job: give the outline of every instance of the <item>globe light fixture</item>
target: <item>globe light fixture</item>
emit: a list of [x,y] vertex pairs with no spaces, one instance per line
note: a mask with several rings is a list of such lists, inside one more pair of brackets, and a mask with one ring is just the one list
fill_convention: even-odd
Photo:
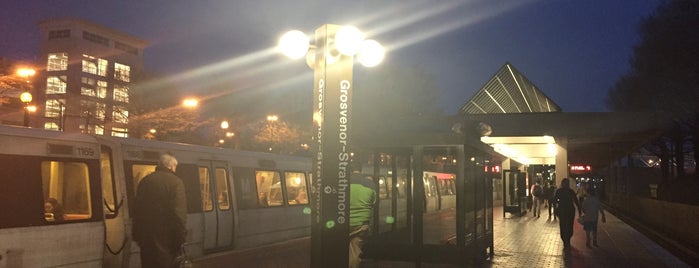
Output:
[[[353,26],[342,26],[332,37],[332,47],[325,49],[324,57],[327,64],[333,64],[339,60],[342,55],[349,56],[357,56],[357,61],[365,67],[372,67],[376,66],[382,62],[385,56],[385,50],[381,44],[375,40],[365,40],[364,35],[360,30]],[[298,30],[293,30],[287,32],[280,37],[277,47],[280,52],[291,59],[299,59],[305,56],[306,62],[309,67],[313,69],[317,66],[317,62],[316,47],[309,44],[309,36]]]
[[385,56],[385,49],[377,41],[373,40],[365,40],[362,44],[360,53],[357,60],[365,67],[374,67],[381,63]]
[[297,30],[293,30],[284,34],[279,40],[278,44],[278,48],[283,54],[292,59],[298,59],[305,56],[309,49],[309,38],[302,32]]
[[352,56],[358,53],[362,47],[362,43],[364,39],[363,35],[356,27],[352,26],[344,26],[336,32],[334,39],[335,46],[339,52],[343,54],[343,55]]

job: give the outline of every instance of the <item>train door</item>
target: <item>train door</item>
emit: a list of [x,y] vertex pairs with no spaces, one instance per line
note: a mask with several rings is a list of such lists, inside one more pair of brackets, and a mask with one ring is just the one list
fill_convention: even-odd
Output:
[[103,204],[106,233],[103,263],[103,267],[123,267],[123,263],[127,261],[129,254],[124,254],[124,252],[129,253],[130,251],[127,234],[131,230],[127,229],[124,210],[123,208],[125,196],[124,191],[123,176],[115,172],[116,168],[114,165],[118,161],[114,161],[112,151],[110,147],[102,145],[100,155],[100,163]]
[[199,163],[199,178],[201,190],[203,214],[204,216],[204,250],[231,246],[233,235],[233,215],[230,194],[229,175],[226,163],[219,161],[203,161]]

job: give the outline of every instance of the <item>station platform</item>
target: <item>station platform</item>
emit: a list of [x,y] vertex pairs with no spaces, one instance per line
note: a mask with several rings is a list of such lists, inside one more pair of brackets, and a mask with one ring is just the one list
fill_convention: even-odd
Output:
[[[598,247],[587,248],[585,244],[585,234],[581,224],[575,224],[571,248],[565,251],[559,235],[558,221],[548,218],[548,212],[542,208],[542,216],[538,218],[529,213],[521,217],[508,214],[503,218],[502,207],[494,207],[494,257],[471,267],[692,267],[609,212],[606,212],[607,222],[598,224]],[[308,239],[298,239],[292,247],[283,243],[273,246],[278,249],[289,250],[292,258],[284,258],[282,253],[269,254],[258,253],[252,254],[248,251],[243,251],[217,254],[219,258],[206,257],[194,261],[195,267],[309,267],[308,261],[310,252],[303,247],[311,246]],[[363,264],[362,268],[410,268],[414,267],[435,268],[449,268],[461,266],[443,264],[421,263],[419,266],[412,262],[402,262],[366,259]],[[233,266],[233,264],[244,264],[247,266]],[[431,236],[430,232],[425,231],[425,236]],[[283,260],[273,261],[278,256]],[[226,254],[231,258],[225,258]],[[430,223],[426,221],[426,226]]]

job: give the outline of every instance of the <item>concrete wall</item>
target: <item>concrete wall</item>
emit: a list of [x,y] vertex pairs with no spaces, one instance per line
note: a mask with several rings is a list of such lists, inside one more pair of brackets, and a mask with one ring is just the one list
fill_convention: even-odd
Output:
[[652,230],[668,236],[679,243],[695,248],[699,248],[699,210],[699,206],[688,205],[657,200],[653,199],[630,196],[624,194],[612,193],[608,193],[606,203],[613,208],[623,213],[644,225]]

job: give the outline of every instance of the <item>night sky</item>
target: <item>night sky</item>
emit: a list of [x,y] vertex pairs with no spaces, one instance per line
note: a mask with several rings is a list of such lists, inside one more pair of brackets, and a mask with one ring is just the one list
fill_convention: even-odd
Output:
[[310,34],[323,23],[355,25],[389,49],[386,62],[420,68],[434,77],[441,95],[440,105],[445,113],[454,114],[506,61],[512,64],[567,112],[586,112],[607,111],[604,102],[607,91],[619,76],[627,72],[633,47],[639,40],[637,28],[641,19],[652,13],[661,0],[545,0],[537,1],[515,0],[427,1],[325,1],[219,0],[196,1],[186,0],[129,0],[107,1],[81,0],[4,0],[0,12],[0,56],[17,60],[34,61],[39,55],[40,33],[36,23],[43,19],[61,17],[78,17],[131,34],[151,42],[144,54],[146,70],[169,76],[182,87],[195,92],[215,81],[230,80],[230,84],[255,84],[249,90],[312,86],[311,72],[301,61],[293,63],[271,52],[281,34],[289,29],[298,29]]

